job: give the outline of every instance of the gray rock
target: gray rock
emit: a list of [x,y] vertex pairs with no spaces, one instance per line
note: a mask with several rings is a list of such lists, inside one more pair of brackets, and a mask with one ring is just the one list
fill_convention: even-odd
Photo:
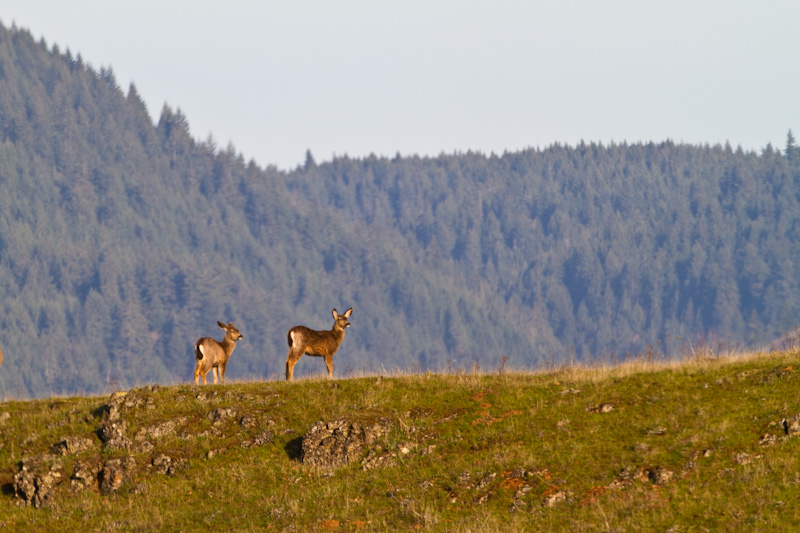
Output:
[[170,467],[172,463],[172,458],[162,453],[157,454],[152,460],[152,464],[156,472],[162,474],[166,475],[169,471]]
[[70,483],[73,489],[77,491],[96,486],[98,482],[98,474],[100,470],[99,464],[91,461],[84,461],[78,460],[75,465],[73,474],[70,479]]
[[64,438],[59,442],[50,447],[52,452],[60,455],[73,455],[94,447],[94,443],[91,439],[80,437],[69,436]]
[[254,427],[258,424],[256,418],[250,415],[246,415],[241,418],[239,422],[240,426],[244,429],[249,429]]
[[656,485],[664,485],[670,482],[674,476],[674,472],[671,471],[660,466],[648,470],[649,475],[649,479]]
[[139,442],[143,441],[146,439],[158,439],[167,436],[174,435],[177,428],[185,424],[187,420],[186,416],[169,420],[150,426],[144,427],[137,431],[133,439]]
[[253,447],[259,446],[263,446],[270,443],[274,441],[274,432],[270,430],[266,430],[257,436],[252,439],[247,439],[241,443],[241,447],[247,449]]
[[542,506],[551,508],[555,506],[568,501],[572,496],[570,492],[564,490],[560,490],[556,492],[545,497],[542,502]]
[[236,416],[236,410],[232,408],[219,408],[209,412],[207,416],[209,420],[211,420],[213,425],[217,426],[223,423],[227,420]]
[[104,494],[109,494],[117,491],[134,474],[136,467],[135,459],[131,456],[126,456],[128,457],[111,459],[105,464],[99,476],[99,484],[100,492]]
[[55,495],[54,488],[56,484],[60,482],[63,465],[58,457],[53,455],[42,455],[23,459],[20,470],[14,477],[14,490],[19,504],[38,508],[50,505],[53,501]]
[[782,420],[781,424],[784,430],[789,437],[797,436],[800,432],[800,414],[794,416],[787,419]]
[[327,422],[321,421],[313,424],[302,441],[302,462],[307,465],[327,469],[332,469],[341,467],[358,460],[367,452],[368,448],[385,439],[391,427],[390,419],[383,418],[372,422],[367,423],[342,419]]

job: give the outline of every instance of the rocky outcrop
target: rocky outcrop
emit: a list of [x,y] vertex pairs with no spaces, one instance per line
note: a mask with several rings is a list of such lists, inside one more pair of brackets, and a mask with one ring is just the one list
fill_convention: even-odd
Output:
[[101,469],[100,463],[96,460],[78,460],[75,465],[73,474],[70,479],[71,488],[76,491],[80,491],[89,488],[97,488],[98,484],[98,475]]
[[23,459],[21,464],[20,471],[14,476],[14,491],[20,505],[31,505],[37,508],[49,505],[53,502],[55,485],[61,481],[63,465],[60,458],[54,455],[47,454]]
[[185,466],[185,460],[173,458],[162,453],[159,453],[153,458],[151,463],[155,472],[164,475],[173,476],[177,473],[179,469]]
[[159,439],[166,436],[170,436],[175,434],[176,430],[187,422],[187,417],[179,417],[181,418],[171,419],[166,421],[141,428],[134,437],[134,441],[141,442],[147,439]]
[[101,493],[106,494],[118,491],[132,476],[135,472],[136,468],[136,461],[131,455],[123,458],[116,458],[108,460],[103,467],[99,474],[99,488]]
[[132,441],[126,437],[127,422],[119,419],[114,420],[106,419],[98,430],[98,436],[107,448],[114,449],[130,449],[132,445]]
[[96,443],[90,439],[81,437],[68,436],[52,446],[51,451],[56,454],[64,456],[77,454],[86,450],[92,449]]
[[326,469],[333,469],[341,467],[361,459],[371,448],[386,438],[392,426],[389,418],[381,418],[377,420],[366,422],[341,419],[328,422],[321,421],[312,425],[302,441],[302,462],[306,465]]

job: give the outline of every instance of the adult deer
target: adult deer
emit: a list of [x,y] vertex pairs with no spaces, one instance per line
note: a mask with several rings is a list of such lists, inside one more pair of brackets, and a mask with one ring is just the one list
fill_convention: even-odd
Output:
[[335,323],[330,331],[316,331],[304,326],[295,326],[288,331],[287,338],[289,348],[286,365],[286,381],[293,381],[293,369],[298,360],[305,354],[312,356],[324,357],[330,379],[332,379],[333,371],[333,357],[345,335],[345,328],[350,327],[349,318],[353,310],[352,307],[340,316],[334,308],[332,312]]
[[214,385],[218,382],[218,371],[222,383],[224,383],[226,366],[238,340],[244,339],[242,335],[232,322],[226,325],[218,321],[218,326],[226,332],[225,337],[221,342],[209,337],[200,338],[195,344],[195,357],[197,362],[194,374],[194,379],[195,385],[198,385],[198,379],[201,375],[203,384],[207,384],[207,375],[209,371],[213,370]]

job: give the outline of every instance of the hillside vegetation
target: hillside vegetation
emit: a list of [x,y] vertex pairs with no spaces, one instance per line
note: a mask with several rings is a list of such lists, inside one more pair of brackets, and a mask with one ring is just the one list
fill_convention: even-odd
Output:
[[360,377],[342,380],[303,379],[296,382],[245,382],[214,386],[143,387],[105,397],[66,397],[0,403],[0,482],[2,486],[0,526],[13,531],[99,530],[368,531],[415,529],[430,531],[744,531],[790,530],[800,526],[800,445],[798,351],[772,354],[705,355],[674,362],[638,359],[617,365],[592,368],[573,366],[538,372],[479,371]]
[[[510,368],[534,369],[553,362],[594,360],[653,350],[673,356],[682,348],[717,344],[759,346],[800,324],[800,153],[790,132],[784,150],[767,146],[760,154],[726,146],[688,146],[673,142],[545,147],[498,155],[469,153],[424,157],[338,157],[318,163],[310,152],[304,165],[290,171],[260,167],[234,150],[191,137],[187,116],[165,105],[155,124],[133,85],[123,93],[109,68],[94,69],[79,56],[34,40],[26,30],[0,27],[0,345],[6,358],[0,370],[0,399],[103,393],[123,386],[187,383],[193,372],[192,343],[201,336],[217,335],[216,321],[233,321],[244,336],[226,371],[229,378],[254,380],[282,375],[286,354],[286,330],[300,323],[319,330],[331,327],[331,309],[354,308],[351,328],[335,360],[337,377],[387,370],[442,371],[450,367],[496,367],[506,357]],[[300,376],[324,372],[319,361],[302,360],[296,369]]]

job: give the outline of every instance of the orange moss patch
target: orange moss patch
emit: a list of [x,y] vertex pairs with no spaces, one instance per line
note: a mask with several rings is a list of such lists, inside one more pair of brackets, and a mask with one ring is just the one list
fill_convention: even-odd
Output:
[[591,488],[583,494],[582,498],[579,503],[584,506],[593,504],[597,502],[598,498],[605,494],[608,490],[608,488],[604,486],[599,486]]

